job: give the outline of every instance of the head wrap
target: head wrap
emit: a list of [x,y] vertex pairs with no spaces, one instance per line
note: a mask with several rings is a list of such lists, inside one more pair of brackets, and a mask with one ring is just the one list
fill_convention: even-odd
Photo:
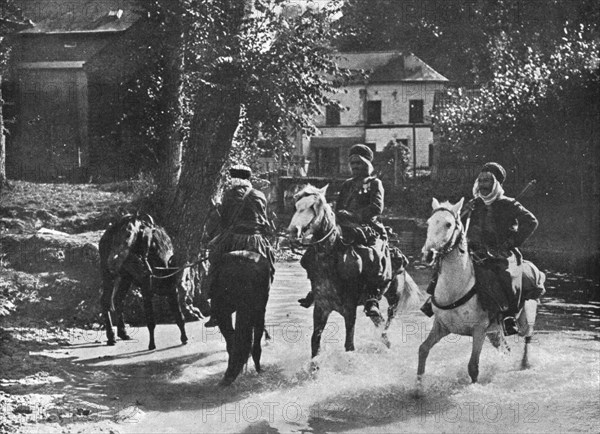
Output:
[[245,165],[239,164],[231,167],[229,171],[231,178],[236,178],[249,180],[251,177],[252,173],[251,168]]
[[480,193],[479,178],[476,179],[472,190],[474,198],[481,198],[486,205],[492,204],[495,200],[504,195],[504,190],[500,182],[496,177],[494,173],[488,170],[482,170],[482,172],[489,172],[492,176],[494,180],[494,183],[491,191],[488,195],[484,196]]
[[358,144],[351,147],[349,153],[349,162],[351,163],[354,161],[360,161],[366,166],[367,170],[367,176],[371,176],[373,174],[374,170],[373,166],[371,162],[373,159],[373,153],[371,149],[364,145]]
[[481,172],[487,172],[492,173],[497,181],[501,184],[503,184],[506,178],[506,172],[504,168],[500,164],[493,162],[488,162],[482,167]]
[[362,144],[357,144],[353,146],[352,146],[349,151],[349,157],[356,155],[360,156],[366,159],[370,162],[372,161],[374,157],[373,152],[370,148]]

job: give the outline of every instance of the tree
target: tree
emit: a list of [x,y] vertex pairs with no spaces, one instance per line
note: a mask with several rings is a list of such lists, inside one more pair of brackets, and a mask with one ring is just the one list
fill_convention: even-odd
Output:
[[0,19],[0,193],[7,182],[6,173],[6,157],[5,132],[3,114],[3,103],[1,85],[7,62],[10,52],[10,46],[7,41],[7,37],[14,32],[21,30],[30,26],[31,22],[25,20],[20,9],[15,6],[12,0],[0,0],[0,10],[1,14]]
[[[297,15],[281,14],[282,0],[191,2],[167,0],[156,0],[146,4],[152,18],[165,24],[157,30],[166,43],[164,49],[181,50],[183,57],[172,55],[177,61],[161,61],[164,68],[160,80],[171,77],[173,83],[161,97],[176,104],[176,128],[184,127],[184,134],[174,134],[177,138],[158,145],[171,147],[160,151],[164,155],[174,155],[177,143],[182,142],[182,158],[163,158],[159,160],[160,172],[172,175],[159,178],[160,204],[164,222],[173,238],[179,262],[195,259],[200,251],[203,222],[224,169],[230,163],[230,157],[261,146],[270,150],[286,150],[290,130],[311,130],[311,116],[330,101],[326,95],[334,90],[334,80],[342,74],[331,57],[331,16],[336,11],[333,7],[320,10],[308,9]],[[176,20],[177,8],[182,19]]]
[[413,52],[438,71],[457,84],[466,85],[485,83],[492,79],[494,74],[494,53],[498,42],[508,34],[513,41],[537,50],[546,51],[562,37],[562,30],[566,22],[573,29],[580,24],[595,26],[600,20],[600,8],[596,0],[586,0],[575,2],[568,0],[487,0],[480,1],[465,0],[348,0],[343,7],[344,16],[340,21],[341,36],[337,42],[342,50],[374,50],[391,49]]
[[560,192],[570,197],[583,196],[592,189],[598,167],[598,126],[600,91],[599,53],[600,45],[595,29],[581,25],[577,31],[564,27],[562,40],[548,52],[541,52],[527,46],[523,52],[522,46],[507,38],[496,47],[493,79],[476,94],[455,99],[436,115],[442,138],[441,144],[446,163],[453,161],[495,160],[505,163],[509,167],[517,167],[525,176],[532,175],[544,184],[547,192],[560,187]]

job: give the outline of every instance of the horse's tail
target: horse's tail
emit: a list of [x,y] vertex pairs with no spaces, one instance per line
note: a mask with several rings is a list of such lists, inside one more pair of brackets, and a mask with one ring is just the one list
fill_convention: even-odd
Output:
[[229,358],[228,366],[221,384],[227,385],[231,384],[241,372],[244,366],[247,362],[252,348],[254,327],[251,313],[242,308],[236,312],[236,319],[233,348]]
[[400,290],[398,308],[401,311],[406,311],[417,308],[422,304],[427,296],[428,295],[421,290],[406,270],[405,270],[396,277],[402,281],[404,281]]

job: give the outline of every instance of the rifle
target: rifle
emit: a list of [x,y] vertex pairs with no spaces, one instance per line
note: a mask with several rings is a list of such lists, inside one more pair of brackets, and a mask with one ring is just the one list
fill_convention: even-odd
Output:
[[[469,227],[470,221],[470,216],[473,210],[473,203],[477,199],[473,198],[466,204],[461,213],[461,220],[464,216],[468,215],[467,220],[465,226],[465,233],[467,232]],[[521,191],[515,198],[516,201],[520,198],[530,189],[537,183],[537,179],[532,179]]]

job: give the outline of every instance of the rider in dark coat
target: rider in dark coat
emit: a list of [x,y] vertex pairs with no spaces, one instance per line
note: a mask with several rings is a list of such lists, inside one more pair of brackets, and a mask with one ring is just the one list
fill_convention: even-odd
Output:
[[[375,176],[372,164],[373,156],[372,150],[365,145],[359,144],[350,148],[349,159],[353,177],[348,179],[342,184],[336,204],[336,221],[342,228],[342,232],[345,239],[357,244],[370,245],[377,237],[387,242],[387,232],[378,218],[382,213],[384,205],[384,189],[381,181]],[[379,316],[378,298],[382,284],[388,280],[385,275],[385,265],[381,265],[383,252],[372,249],[372,263],[364,266],[365,272],[363,276],[367,282],[366,287],[366,294],[365,311],[368,316]],[[302,259],[301,263],[308,272],[310,278],[310,261],[314,255],[310,247]],[[314,296],[311,290],[305,298],[298,300],[303,307],[309,307],[313,302]],[[363,256],[363,262],[368,259]]]
[[518,249],[535,230],[538,226],[538,222],[534,215],[513,198],[505,196],[502,186],[506,178],[506,173],[503,167],[496,163],[487,163],[483,167],[473,187],[474,200],[472,205],[471,222],[467,236],[469,243],[469,248],[473,253],[476,261],[481,260],[481,265],[494,272],[508,301],[508,309],[503,312],[505,330],[508,335],[517,333],[516,316],[518,312],[518,305],[521,292],[521,281],[522,271],[521,266],[522,256]]
[[[207,299],[212,297],[214,277],[225,253],[237,250],[245,250],[258,253],[268,259],[271,264],[271,277],[274,273],[274,259],[270,244],[267,237],[270,232],[271,228],[267,215],[267,202],[263,193],[253,188],[250,181],[251,175],[251,169],[243,165],[235,165],[230,170],[231,180],[223,195],[222,203],[218,208],[220,216],[218,235],[209,242],[209,260],[210,266],[204,291]],[[211,327],[217,325],[214,315],[204,326]]]
[[[469,249],[474,258],[476,277],[478,281],[486,279],[486,274],[482,272],[480,267],[492,271],[508,302],[508,307],[503,313],[504,318],[503,322],[505,333],[509,335],[518,333],[516,318],[521,291],[522,271],[521,265],[522,257],[518,249],[537,228],[538,222],[534,215],[513,198],[505,196],[502,185],[506,178],[506,172],[502,166],[493,162],[484,165],[473,186],[473,198],[466,207],[470,214],[470,224],[467,235],[469,242]],[[438,278],[436,271],[427,291],[432,295]],[[421,308],[429,317],[432,313],[430,300]],[[494,282],[479,282],[487,285]]]

